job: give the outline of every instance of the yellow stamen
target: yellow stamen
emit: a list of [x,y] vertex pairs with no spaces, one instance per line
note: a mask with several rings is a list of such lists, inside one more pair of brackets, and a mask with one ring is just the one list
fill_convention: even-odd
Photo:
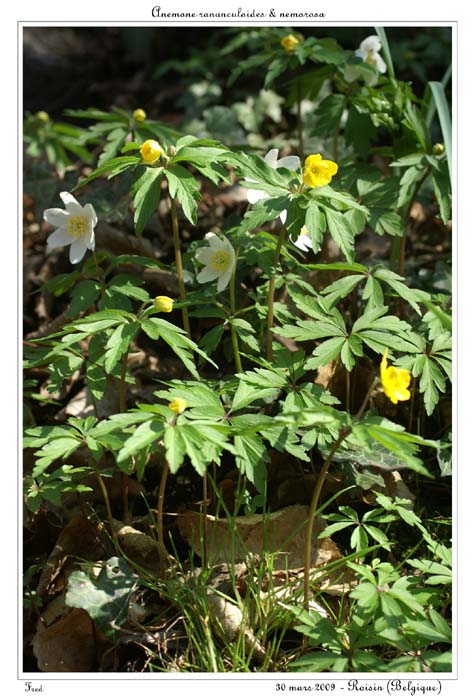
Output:
[[228,268],[231,262],[231,257],[229,253],[225,251],[220,250],[215,252],[212,256],[210,262],[211,267],[217,272],[225,272]]
[[88,222],[86,218],[81,216],[69,216],[66,226],[68,232],[72,237],[77,238],[85,235],[88,231]]

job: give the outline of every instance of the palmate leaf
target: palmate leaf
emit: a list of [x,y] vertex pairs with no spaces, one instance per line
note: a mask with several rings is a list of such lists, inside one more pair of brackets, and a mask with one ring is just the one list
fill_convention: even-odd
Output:
[[80,180],[77,185],[73,188],[73,192],[101,176],[107,174],[109,180],[125,170],[136,167],[141,162],[141,158],[138,156],[120,156],[103,163],[97,168],[87,177]]

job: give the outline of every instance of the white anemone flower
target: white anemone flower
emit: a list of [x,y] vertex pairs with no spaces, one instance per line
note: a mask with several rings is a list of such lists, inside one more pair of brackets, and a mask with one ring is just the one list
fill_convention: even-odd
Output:
[[57,229],[47,238],[47,246],[49,250],[68,245],[71,245],[69,256],[71,264],[75,264],[80,262],[88,249],[93,250],[95,246],[94,227],[97,223],[97,217],[93,206],[88,203],[83,208],[69,192],[61,192],[60,196],[65,206],[65,210],[57,208],[51,208],[44,211],[43,216],[45,221]]
[[[275,169],[282,167],[292,170],[297,170],[301,164],[298,156],[288,156],[278,159],[278,149],[271,149],[264,157],[264,161],[271,167]],[[250,204],[254,204],[259,201],[271,197],[267,192],[251,189],[250,189],[247,192],[247,199]],[[279,216],[283,224],[285,223],[287,215],[287,211],[283,211]],[[248,182],[255,182],[251,180],[248,180]]]
[[309,250],[313,249],[312,241],[310,236],[306,224],[301,229],[298,238],[294,241],[292,241],[294,245],[305,253]]
[[359,48],[355,51],[355,55],[371,66],[375,67],[378,72],[384,74],[388,68],[379,53],[382,46],[379,37],[376,35],[371,35],[362,41]]
[[216,280],[218,280],[217,288],[218,292],[223,291],[229,283],[233,270],[235,262],[235,251],[228,239],[220,237],[212,232],[208,232],[205,237],[210,247],[202,247],[197,250],[195,254],[196,259],[205,266],[197,276],[197,281],[202,284]]

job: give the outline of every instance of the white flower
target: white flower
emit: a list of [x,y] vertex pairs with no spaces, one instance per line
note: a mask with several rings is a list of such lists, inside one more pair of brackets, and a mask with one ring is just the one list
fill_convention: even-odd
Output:
[[308,229],[305,224],[301,229],[298,237],[296,241],[292,241],[295,246],[304,252],[306,252],[313,249],[311,238],[309,234]]
[[198,283],[206,283],[218,279],[217,289],[219,292],[223,291],[229,283],[235,263],[235,252],[233,247],[226,238],[222,238],[212,232],[208,232],[205,237],[210,246],[199,248],[195,254],[195,258],[205,266],[197,276]]
[[97,217],[93,206],[88,203],[83,208],[69,192],[61,192],[60,196],[65,206],[65,210],[57,208],[45,209],[43,216],[46,222],[57,228],[47,239],[47,246],[49,250],[67,245],[71,245],[69,258],[72,264],[79,263],[85,255],[87,249],[94,250],[95,245],[94,228],[97,222]]
[[[278,160],[278,149],[271,149],[264,157],[264,161],[271,167],[275,169],[282,167],[292,170],[297,170],[301,164],[298,156],[288,156]],[[267,193],[259,190],[249,189],[247,192],[248,203],[253,204],[263,199],[267,199],[271,196]],[[287,211],[284,211],[280,213],[280,218],[283,224],[286,222]],[[255,182],[251,180],[246,180],[249,182]]]
[[377,35],[371,35],[362,41],[359,48],[355,51],[355,55],[371,66],[375,67],[379,73],[385,73],[387,69],[386,64],[378,52],[381,50],[381,42]]

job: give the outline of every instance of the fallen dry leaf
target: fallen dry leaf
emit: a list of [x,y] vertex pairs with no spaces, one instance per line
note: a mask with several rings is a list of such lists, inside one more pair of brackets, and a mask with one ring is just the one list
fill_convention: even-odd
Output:
[[85,672],[97,670],[99,660],[111,644],[95,625],[87,613],[83,609],[69,608],[64,604],[64,597],[61,595],[54,599],[47,607],[43,613],[42,621],[38,622],[37,631],[33,639],[33,652],[36,657],[39,670],[45,672]]
[[[230,522],[226,519],[216,518],[210,515],[206,516],[207,539],[209,562],[214,563],[246,560],[251,555],[261,555],[265,552],[275,553],[274,569],[300,569],[304,564],[305,527],[308,514],[308,507],[300,505],[294,505],[274,512],[264,517],[260,515],[238,516]],[[186,511],[176,517],[180,533],[199,557],[202,552],[200,536],[204,529],[203,515],[194,511]],[[327,554],[323,554],[323,543],[327,540],[318,541],[318,536],[325,526],[325,522],[319,515],[314,521],[312,558],[313,566],[321,564],[322,557],[327,560]],[[337,548],[335,556],[340,557]]]

